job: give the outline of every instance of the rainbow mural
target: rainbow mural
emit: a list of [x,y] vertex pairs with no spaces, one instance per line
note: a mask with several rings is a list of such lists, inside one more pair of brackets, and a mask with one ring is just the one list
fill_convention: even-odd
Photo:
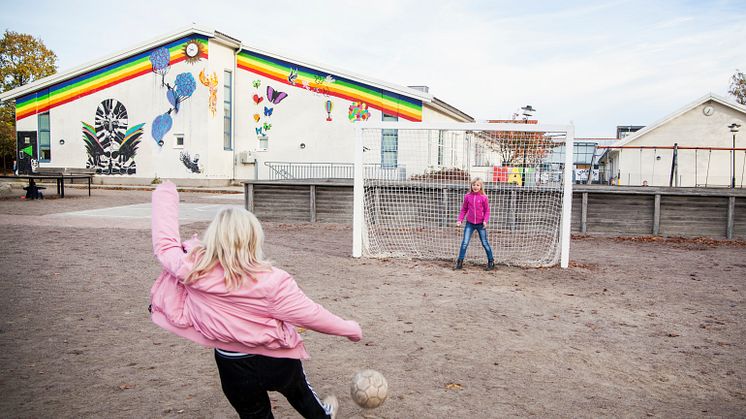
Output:
[[273,80],[300,88],[305,88],[328,95],[356,102],[362,102],[389,115],[396,116],[411,121],[422,122],[422,101],[368,85],[333,75],[247,50],[242,50],[237,57],[237,67]]
[[201,44],[199,58],[208,59],[208,37],[195,34],[188,36],[164,45],[160,45],[131,57],[127,58],[90,72],[83,74],[49,87],[16,99],[16,119],[19,120],[40,113],[134,78],[151,73],[153,67],[149,58],[153,50],[162,47],[168,48],[170,55],[170,65],[187,60],[184,49],[187,42],[195,40]]

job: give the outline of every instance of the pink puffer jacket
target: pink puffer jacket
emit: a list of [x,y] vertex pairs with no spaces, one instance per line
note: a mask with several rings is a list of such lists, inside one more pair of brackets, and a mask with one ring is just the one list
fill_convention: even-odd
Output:
[[270,272],[257,275],[257,281],[249,283],[236,290],[229,291],[225,286],[222,267],[218,267],[193,284],[185,285],[181,282],[191,270],[192,264],[186,257],[189,249],[199,243],[196,239],[181,242],[179,234],[178,211],[178,193],[173,183],[165,182],[152,193],[152,237],[154,252],[164,269],[151,289],[152,320],[158,325],[176,334],[208,347],[280,358],[305,359],[309,356],[295,325],[328,334],[342,336],[356,342],[362,338],[361,328],[355,321],[345,320],[333,314],[306,296],[287,272],[273,267]]

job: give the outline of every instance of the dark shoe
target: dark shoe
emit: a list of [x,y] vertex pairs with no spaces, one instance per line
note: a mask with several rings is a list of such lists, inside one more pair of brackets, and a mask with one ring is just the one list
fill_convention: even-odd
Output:
[[485,269],[485,270],[490,271],[494,269],[495,267],[494,261],[490,260],[491,261],[488,261],[487,265]]
[[457,261],[454,269],[459,270],[463,268],[463,259],[458,259]]

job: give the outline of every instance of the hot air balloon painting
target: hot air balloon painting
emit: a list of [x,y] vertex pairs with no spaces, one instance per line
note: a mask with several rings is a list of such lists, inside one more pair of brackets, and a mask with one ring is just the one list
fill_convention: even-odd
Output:
[[331,100],[327,100],[325,104],[325,109],[328,115],[326,119],[326,121],[332,121],[331,112],[333,108],[333,103]]

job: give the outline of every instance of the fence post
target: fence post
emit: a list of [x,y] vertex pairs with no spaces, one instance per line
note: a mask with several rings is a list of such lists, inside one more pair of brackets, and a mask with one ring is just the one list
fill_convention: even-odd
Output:
[[727,225],[726,236],[728,240],[733,239],[734,233],[735,197],[736,196],[729,196],[729,199],[727,213]]
[[245,209],[252,212],[254,211],[254,185],[250,183],[244,183],[244,189]]
[[588,199],[588,195],[587,191],[582,193],[581,216],[581,233],[585,234],[587,231],[587,213]]
[[655,194],[654,199],[654,203],[653,226],[653,235],[657,236],[660,232],[660,226],[661,204],[661,194]]
[[310,185],[310,222],[315,224],[316,220],[316,185],[311,184],[313,185]]

